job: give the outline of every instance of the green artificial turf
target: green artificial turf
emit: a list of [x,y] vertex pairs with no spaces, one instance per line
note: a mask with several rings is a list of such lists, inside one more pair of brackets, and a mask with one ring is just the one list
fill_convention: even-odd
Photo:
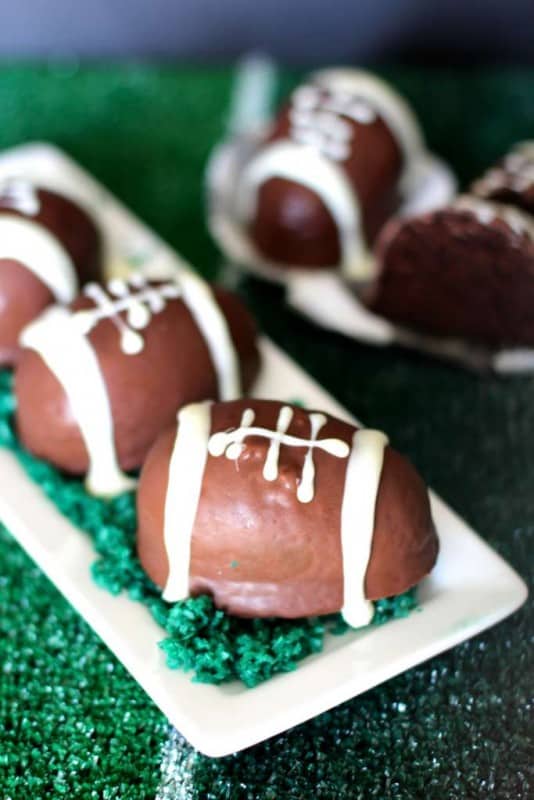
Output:
[[[0,797],[4,800],[54,798],[152,798],[157,790],[161,752],[166,770],[158,797],[186,800],[460,800],[525,800],[534,794],[532,759],[532,601],[507,621],[464,644],[283,735],[236,756],[214,761],[196,754],[176,736],[168,746],[164,719],[105,647],[3,530],[0,534]],[[349,409],[369,425],[387,430],[395,445],[409,455],[434,488],[532,584],[534,537],[534,377],[502,379],[475,376],[399,349],[376,350],[318,330],[283,306],[280,290],[252,280],[245,283],[243,292],[263,328]],[[231,71],[137,67],[5,66],[0,69],[0,147],[35,139],[51,140],[65,149],[208,275],[214,275],[220,260],[203,224],[201,170],[211,146],[223,131],[231,85]],[[432,148],[451,161],[464,184],[518,139],[531,137],[534,130],[534,71],[432,71],[391,68],[383,73],[408,95],[419,113]],[[286,88],[296,79],[294,74],[282,76]]]

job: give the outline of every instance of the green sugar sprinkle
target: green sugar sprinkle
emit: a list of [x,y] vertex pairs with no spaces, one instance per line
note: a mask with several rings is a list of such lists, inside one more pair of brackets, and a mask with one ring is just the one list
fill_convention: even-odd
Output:
[[[349,630],[340,615],[293,620],[271,619],[240,619],[215,608],[210,596],[202,596],[171,604],[164,602],[159,591],[142,569],[135,550],[136,515],[134,492],[126,493],[105,501],[87,494],[81,481],[65,476],[49,464],[30,455],[18,442],[13,425],[14,400],[11,385],[11,374],[4,369],[0,374],[0,446],[10,449],[17,457],[30,478],[37,483],[56,506],[73,524],[86,532],[92,540],[98,558],[91,568],[93,578],[98,585],[115,596],[126,590],[132,599],[143,604],[168,635],[160,644],[170,668],[192,671],[194,681],[217,684],[239,678],[247,687],[253,687],[278,673],[292,671],[304,657],[322,651],[326,633],[341,634]],[[401,595],[376,602],[372,625],[380,625],[392,619],[407,616],[417,605],[415,589]]]

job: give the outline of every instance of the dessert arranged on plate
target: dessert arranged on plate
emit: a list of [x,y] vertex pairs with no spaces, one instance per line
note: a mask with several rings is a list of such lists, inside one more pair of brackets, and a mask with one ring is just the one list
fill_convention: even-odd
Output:
[[[86,487],[83,496],[111,506],[116,496],[136,490],[136,535],[123,546],[144,574],[156,619],[194,598],[208,596],[216,612],[266,625],[281,619],[286,625],[339,613],[347,625],[358,629],[373,622],[377,603],[409,593],[434,568],[439,548],[426,486],[411,464],[390,445],[386,435],[286,402],[247,397],[261,368],[256,324],[236,294],[208,284],[187,267],[179,267],[157,280],[141,270],[105,281],[106,261],[101,235],[90,211],[68,197],[15,175],[0,184],[0,363],[13,371],[14,430],[19,454],[54,469],[55,482]],[[257,133],[220,166],[215,180],[219,206],[211,227],[231,257],[271,277],[331,275],[360,306],[394,327],[438,337],[466,339],[488,348],[534,346],[534,240],[534,145],[519,145],[460,197],[451,199],[443,188],[440,209],[420,200],[435,169],[414,116],[404,100],[381,80],[360,71],[324,70],[296,89],[268,128]],[[310,645],[271,671],[287,669],[316,646]],[[268,646],[261,626],[254,647]],[[173,661],[189,667],[192,660],[181,656]],[[172,630],[182,629],[173,616]]]
[[273,401],[243,399],[231,402],[190,404],[179,411],[177,423],[158,438],[142,470],[138,496],[138,550],[141,564],[172,603],[193,594],[210,593],[216,606],[238,616],[295,618],[340,612],[347,623],[357,628],[369,624],[374,616],[373,600],[401,594],[418,583],[434,566],[439,546],[431,516],[428,491],[412,465],[389,445],[387,437],[380,431],[361,429],[325,414]]
[[367,342],[383,345],[399,343],[457,360],[465,365],[508,371],[534,370],[534,324],[530,310],[534,297],[534,142],[519,144],[472,186],[467,194],[454,198],[453,181],[443,182],[431,155],[427,152],[416,118],[402,97],[382,81],[360,70],[328,69],[314,74],[294,91],[268,126],[219,146],[208,170],[209,212],[212,233],[229,259],[259,274],[285,282],[290,303],[317,322]]
[[127,280],[113,279],[105,285],[90,283],[69,307],[53,305],[23,330],[20,340],[23,348],[15,376],[18,433],[24,445],[34,454],[73,474],[87,474],[87,487],[95,494],[112,495],[133,485],[124,472],[140,468],[156,436],[174,421],[177,409],[190,402],[209,398],[234,399],[249,388],[259,368],[255,324],[237,296],[221,289],[213,289],[193,273],[184,271],[164,282],[149,281],[139,272]]
[[[139,471],[137,548],[141,565],[169,605],[208,594],[216,608],[238,617],[296,619],[341,613],[348,625],[359,628],[372,622],[376,601],[405,593],[431,571],[437,558],[438,540],[431,516],[427,488],[410,463],[390,447],[385,434],[356,427],[322,412],[270,400],[244,398],[261,367],[255,324],[240,300],[228,291],[213,287],[185,267],[156,282],[139,270],[128,277],[98,281],[101,259],[97,225],[68,199],[33,186],[27,179],[9,183],[5,193],[18,210],[11,217],[24,226],[3,240],[0,229],[0,292],[7,288],[0,314],[0,328],[19,306],[12,278],[31,302],[12,348],[14,367],[15,431],[24,452],[54,467],[57,480],[75,485],[83,478],[87,495],[103,496],[105,502],[137,485]],[[66,227],[54,250],[50,230],[61,231]],[[62,293],[47,292],[51,277]],[[29,213],[27,250],[22,236],[27,219]]]
[[366,293],[365,302],[372,311],[388,319],[416,330],[447,337],[458,337],[492,348],[534,347],[534,143],[520,145],[472,186],[470,191],[439,210],[400,220],[392,220],[383,229],[376,246],[377,277]]
[[248,147],[239,142],[216,155],[207,178],[211,192],[210,224],[215,237],[229,257],[246,267],[278,280],[286,280],[291,273],[327,271],[338,274],[348,281],[366,281],[372,272],[370,248],[385,221],[424,187],[431,162],[417,120],[405,100],[390,86],[372,74],[355,69],[327,69],[313,74],[294,91],[267,128],[253,137]]

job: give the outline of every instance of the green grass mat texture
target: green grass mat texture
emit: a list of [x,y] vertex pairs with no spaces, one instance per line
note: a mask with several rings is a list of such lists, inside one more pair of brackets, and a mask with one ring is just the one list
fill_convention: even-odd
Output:
[[[533,643],[532,602],[493,629],[294,730],[236,756],[214,761],[193,753],[185,743],[164,784],[165,796],[191,800],[483,800],[523,800],[534,795],[532,748]],[[242,290],[262,327],[345,406],[368,425],[386,430],[397,448],[408,454],[430,484],[533,585],[534,517],[534,377],[482,378],[397,348],[377,350],[319,330],[283,306],[280,290],[250,279]],[[167,733],[163,717],[99,640],[4,531],[0,535],[0,797],[13,800],[49,798],[152,798],[160,778],[158,765]],[[231,87],[231,70],[134,67],[82,67],[72,66],[5,66],[0,69],[0,148],[36,139],[51,140],[68,151],[208,276],[215,275],[220,259],[203,223],[201,170],[208,152],[224,129]],[[390,68],[381,72],[407,94],[419,114],[432,148],[451,162],[464,185],[517,140],[532,137],[534,129],[534,72],[526,70],[424,70]],[[282,89],[291,87],[297,75],[283,75]]]

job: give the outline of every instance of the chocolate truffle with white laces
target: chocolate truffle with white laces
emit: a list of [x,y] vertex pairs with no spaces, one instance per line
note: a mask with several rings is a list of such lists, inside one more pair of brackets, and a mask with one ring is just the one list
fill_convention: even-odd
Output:
[[355,628],[369,623],[373,615],[372,600],[398,594],[418,583],[433,568],[438,552],[438,540],[432,520],[427,489],[412,465],[389,445],[385,434],[360,428],[325,414],[274,401],[246,399],[224,403],[195,403],[180,410],[177,422],[160,436],[150,452],[142,471],[138,494],[138,552],[143,567],[171,603],[203,592],[212,595],[216,606],[238,616],[295,618],[341,611],[347,622]]
[[15,375],[16,419],[20,439],[28,450],[67,472],[87,476],[87,489],[96,494],[111,495],[131,487],[134,481],[124,472],[139,468],[157,435],[174,420],[178,409],[185,404],[206,398],[234,399],[251,385],[259,366],[255,324],[237,297],[225,291],[212,288],[192,272],[184,269],[165,282],[151,282],[136,273],[128,280],[112,280],[105,287],[90,283],[70,307],[52,306],[24,330],[21,339],[24,349]]
[[451,205],[434,212],[388,223],[377,242],[376,255],[379,268],[377,280],[364,299],[372,311],[403,326],[425,333],[468,340],[490,348],[534,347],[534,217],[516,207],[466,195],[459,198]]
[[253,261],[262,263],[269,269],[341,269],[348,279],[367,279],[369,269],[368,248],[384,223],[399,206],[402,191],[410,182],[410,173],[424,148],[417,122],[404,100],[389,86],[374,76],[358,70],[328,69],[311,75],[307,82],[296,89],[278,115],[264,140],[238,176],[236,195],[239,199],[237,214],[243,237],[248,243]]
[[67,304],[74,300],[82,284],[102,279],[102,247],[98,229],[88,213],[73,201],[53,191],[36,186],[27,178],[13,178],[0,182],[0,365],[14,365],[21,353],[18,341],[21,330],[47,306],[56,302]]

